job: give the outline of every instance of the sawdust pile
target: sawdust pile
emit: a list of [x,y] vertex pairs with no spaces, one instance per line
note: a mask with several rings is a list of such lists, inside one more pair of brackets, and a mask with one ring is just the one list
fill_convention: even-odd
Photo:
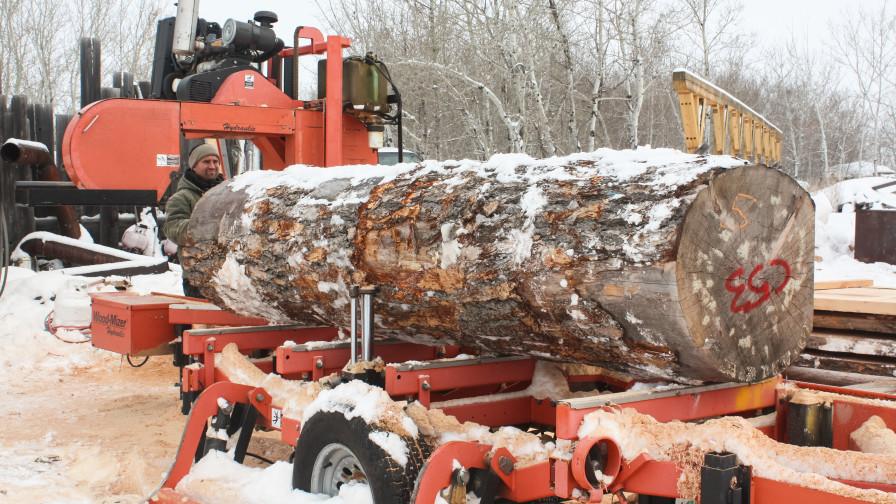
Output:
[[896,455],[896,432],[888,428],[880,416],[872,416],[856,430],[850,435],[850,439],[859,451],[866,453],[872,453]]
[[[233,345],[227,345],[216,358],[216,366],[233,382],[245,385],[265,388],[271,396],[273,404],[282,407],[286,417],[306,420],[317,411],[340,411],[348,418],[359,417],[380,429],[415,439],[420,433],[433,448],[450,441],[476,441],[492,445],[496,449],[503,447],[512,453],[520,466],[539,462],[550,458],[570,458],[570,441],[543,442],[540,436],[512,427],[502,427],[493,433],[488,427],[471,422],[462,422],[438,409],[426,409],[417,402],[393,401],[383,389],[358,381],[353,381],[332,387],[329,377],[317,382],[303,382],[286,380],[279,376],[262,372]],[[558,368],[544,363],[536,374],[545,379],[533,379],[533,392],[536,396],[551,397],[557,392]]]
[[[597,411],[586,416],[578,433],[580,438],[599,435],[611,437],[617,441],[625,458],[631,460],[643,453],[659,461],[687,460],[682,451],[690,451],[700,455],[709,451],[727,451],[735,454],[743,464],[752,466],[755,475],[766,478],[876,503],[896,503],[896,494],[849,486],[833,480],[838,479],[884,483],[896,482],[896,457],[891,455],[871,454],[814,447],[800,447],[777,442],[751,426],[746,420],[736,417],[728,417],[710,420],[700,425],[676,421],[664,423],[630,409],[611,411]],[[699,481],[699,465],[685,464],[683,478],[682,498],[696,498],[696,487],[691,481]]]
[[244,355],[240,353],[236,344],[232,343],[225,346],[221,353],[215,355],[215,366],[223,372],[231,382],[254,387],[262,387],[271,395],[273,404],[280,406],[283,410],[284,415],[290,418],[302,418],[302,414],[305,409],[319,394],[322,388],[320,382],[285,380],[278,375],[264,373]]
[[537,434],[512,427],[502,427],[493,432],[486,426],[472,422],[459,422],[456,417],[445,414],[441,409],[425,409],[418,401],[406,406],[406,411],[433,447],[453,441],[473,441],[491,445],[493,451],[505,447],[517,460],[517,466],[521,467],[544,461],[549,458],[570,459],[572,450],[570,440],[560,440],[545,442]]

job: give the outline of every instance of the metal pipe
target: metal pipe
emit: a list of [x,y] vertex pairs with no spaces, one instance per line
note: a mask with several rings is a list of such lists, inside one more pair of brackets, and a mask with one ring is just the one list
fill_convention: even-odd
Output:
[[350,363],[353,364],[357,363],[358,359],[358,351],[357,353],[358,341],[357,327],[358,321],[358,297],[359,285],[351,285],[349,289],[350,305],[350,317],[351,321],[350,332]]
[[[46,182],[56,182],[63,181],[59,170],[53,163],[52,155],[44,143],[12,138],[0,146],[0,159],[6,162],[23,165],[37,165],[39,180]],[[80,227],[75,209],[67,204],[53,207],[57,217],[61,233],[65,236],[77,239],[81,236]]]
[[174,28],[174,32],[172,44],[172,51],[174,55],[180,57],[192,55],[195,51],[194,47],[196,35],[196,29],[198,18],[199,2],[195,0],[179,0],[177,6],[177,10]]
[[374,318],[373,317],[373,299],[378,289],[374,286],[366,286],[358,290],[363,298],[362,343],[362,357],[364,361],[371,361],[373,357]]
[[[291,98],[295,100],[299,100],[299,45],[300,35],[303,28],[302,26],[297,26],[294,32],[293,56],[292,73],[290,77],[292,82],[292,89],[293,93]],[[312,46],[313,48],[314,41],[312,41]]]
[[5,162],[27,165],[35,165],[42,166],[51,163],[52,159],[48,148],[43,143],[13,138],[9,138],[0,148],[0,157]]
[[293,85],[291,98],[298,100],[300,95],[299,86],[299,58],[300,54],[299,47],[299,41],[304,38],[311,39],[311,45],[309,54],[313,54],[315,50],[315,44],[319,44],[323,43],[323,34],[317,29],[312,27],[302,26],[297,26],[294,32],[293,43],[293,53],[292,58],[293,64],[291,80]]

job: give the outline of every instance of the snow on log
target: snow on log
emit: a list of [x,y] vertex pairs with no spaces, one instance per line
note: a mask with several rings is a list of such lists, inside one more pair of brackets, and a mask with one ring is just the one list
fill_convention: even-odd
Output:
[[605,150],[538,161],[523,155],[500,155],[486,162],[465,161],[427,162],[416,165],[321,168],[294,166],[282,172],[249,172],[208,192],[196,206],[182,255],[187,277],[211,300],[241,314],[265,317],[273,322],[349,325],[349,284],[380,286],[376,304],[377,335],[427,343],[458,343],[491,353],[532,355],[539,358],[596,365],[647,379],[745,381],[768,377],[784,369],[803,347],[811,328],[813,271],[813,207],[809,195],[786,174],[724,156],[696,156],[668,149]]

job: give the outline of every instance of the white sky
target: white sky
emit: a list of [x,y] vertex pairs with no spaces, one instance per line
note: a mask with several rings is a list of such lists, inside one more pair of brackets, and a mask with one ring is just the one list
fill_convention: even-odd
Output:
[[[861,10],[879,10],[888,0],[743,0],[743,8],[741,25],[744,30],[756,34],[762,45],[773,46],[788,40],[792,33],[800,39],[806,40],[809,46],[823,51],[830,33],[830,23],[835,22],[846,12]],[[895,5],[890,5],[891,12]]]
[[[789,38],[792,34],[807,41],[809,45],[823,51],[829,34],[829,24],[845,12],[858,9],[878,9],[889,0],[743,0],[743,9],[741,28],[756,35],[759,43],[764,46],[774,46]],[[203,0],[200,5],[200,17],[222,23],[229,17],[244,21],[250,19],[256,10],[271,10],[277,13],[280,19],[275,28],[279,36],[290,45],[294,28],[300,24],[320,27],[324,24],[317,18],[318,9],[314,0],[274,0],[250,2],[243,0]],[[172,16],[175,8],[172,0],[169,10]]]

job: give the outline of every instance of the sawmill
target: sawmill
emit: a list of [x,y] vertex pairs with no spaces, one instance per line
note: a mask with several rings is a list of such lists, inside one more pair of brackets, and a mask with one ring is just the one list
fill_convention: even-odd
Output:
[[[122,206],[161,207],[194,144],[212,145],[224,161],[225,180],[205,193],[196,204],[177,254],[185,278],[201,292],[201,297],[126,292],[92,292],[91,346],[137,361],[158,355],[170,360],[185,425],[177,452],[149,502],[201,502],[184,483],[194,465],[214,451],[242,464],[259,436],[278,443],[292,467],[292,489],[338,497],[342,486],[364,482],[376,504],[604,502],[673,503],[896,502],[896,387],[882,379],[896,374],[896,300],[869,282],[815,282],[814,200],[800,183],[780,169],[782,131],[742,101],[690,71],[677,69],[669,82],[678,98],[687,151],[646,148],[596,151],[540,160],[506,153],[485,161],[404,159],[401,94],[387,64],[374,54],[347,56],[353,41],[309,26],[296,27],[291,41],[276,37],[276,13],[257,11],[252,21],[213,22],[198,17],[199,0],[180,0],[176,16],[158,21],[152,82],[121,84],[128,91],[96,96],[67,121],[58,143],[61,167],[52,163],[54,148],[37,139],[9,138],[0,151],[4,161],[36,167],[40,180],[16,181],[13,208],[49,208],[60,233],[26,233],[17,249],[25,256],[58,257],[77,275],[167,272],[168,261],[78,241],[78,207],[101,206],[106,220]],[[238,173],[227,160],[235,141],[258,149],[260,169]],[[299,99],[306,78],[300,57],[317,56],[316,98]],[[387,127],[396,132],[398,164],[378,164]]]

